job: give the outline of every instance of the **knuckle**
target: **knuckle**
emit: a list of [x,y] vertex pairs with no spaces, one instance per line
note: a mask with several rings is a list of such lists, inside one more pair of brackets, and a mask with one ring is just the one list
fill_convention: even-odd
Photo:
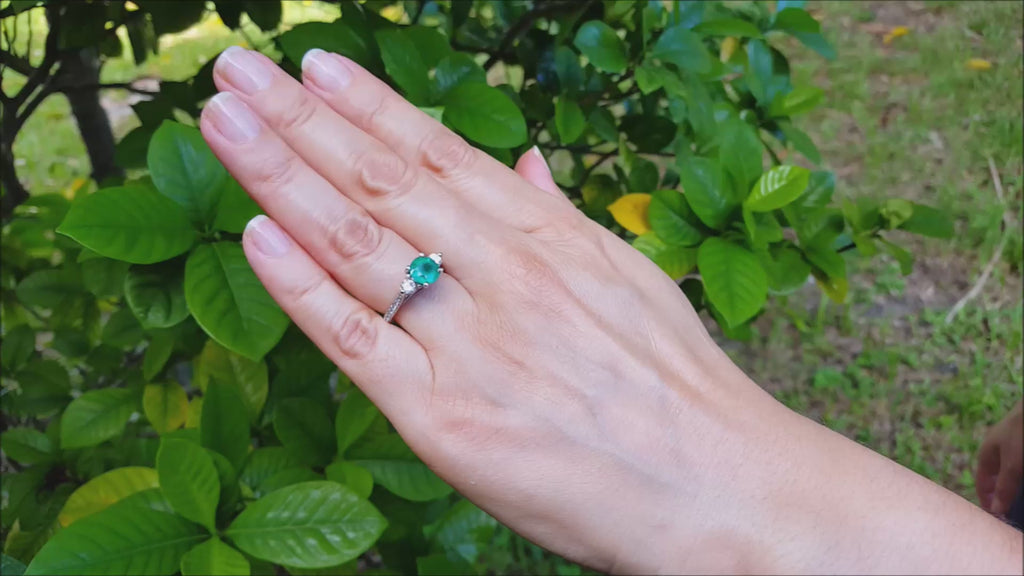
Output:
[[445,129],[432,130],[424,139],[420,147],[422,157],[426,166],[439,176],[446,179],[456,178],[461,174],[467,173],[475,158],[474,149],[461,138]]
[[310,95],[299,95],[290,105],[282,108],[277,119],[277,124],[280,129],[287,132],[300,131],[310,123],[315,116],[317,111],[317,104]]
[[348,215],[332,225],[332,229],[328,231],[328,237],[334,251],[349,261],[369,258],[378,253],[383,237],[382,228],[365,212],[360,210],[352,214]]
[[291,154],[275,154],[267,157],[261,162],[257,164],[256,177],[260,184],[269,188],[274,188],[285,187],[294,181],[297,173],[299,163],[298,158]]
[[395,154],[387,153],[370,153],[363,156],[357,160],[357,166],[363,184],[370,194],[381,196],[401,196],[415,188],[417,178],[416,171]]
[[387,119],[391,117],[391,111],[397,102],[394,94],[385,94],[375,100],[377,101],[364,117],[360,127],[365,131],[369,133],[374,133],[387,128]]
[[335,338],[341,353],[351,359],[357,360],[366,358],[375,347],[377,338],[377,323],[379,319],[370,309],[364,309],[349,314],[340,320],[335,331]]
[[325,274],[321,273],[314,276],[311,276],[295,284],[290,291],[289,297],[289,301],[294,303],[295,308],[300,309],[309,308],[316,305],[315,303],[317,295],[321,293],[328,279]]

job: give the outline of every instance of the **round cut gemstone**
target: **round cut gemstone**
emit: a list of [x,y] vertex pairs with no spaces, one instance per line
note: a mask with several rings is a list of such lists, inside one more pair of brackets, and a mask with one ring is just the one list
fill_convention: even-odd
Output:
[[409,267],[409,274],[413,281],[419,284],[432,284],[440,277],[440,269],[439,264],[432,259],[426,256],[421,256],[414,259]]

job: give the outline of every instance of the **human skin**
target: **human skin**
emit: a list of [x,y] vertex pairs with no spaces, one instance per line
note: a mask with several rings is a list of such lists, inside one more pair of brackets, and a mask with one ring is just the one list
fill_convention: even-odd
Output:
[[1018,402],[1003,419],[989,430],[979,450],[978,465],[975,484],[981,507],[997,516],[1003,516],[1007,514],[1021,488],[1021,481],[1024,476],[1024,403]]
[[[200,129],[218,157],[269,216],[253,219],[242,238],[248,260],[271,295],[305,332],[376,404],[425,463],[466,497],[527,538],[557,553],[602,571],[632,573],[752,572],[1021,573],[1022,535],[950,492],[785,408],[745,376],[714,343],[675,283],[639,252],[583,215],[558,191],[537,155],[526,154],[515,172],[473,148],[353,62],[315,50],[304,59],[301,85],[259,53],[233,48],[221,55],[213,73],[220,92],[204,108]],[[403,306],[392,326],[380,317],[398,291],[404,268],[419,252],[444,252],[445,275]]]

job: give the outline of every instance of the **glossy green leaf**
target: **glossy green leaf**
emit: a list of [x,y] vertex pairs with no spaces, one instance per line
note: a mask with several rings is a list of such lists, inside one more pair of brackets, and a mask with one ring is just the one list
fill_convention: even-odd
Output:
[[805,32],[790,32],[790,34],[806,46],[828,60],[834,60],[837,55],[835,48],[827,41],[821,33]]
[[304,482],[323,480],[323,476],[315,472],[309,467],[301,467],[287,468],[275,473],[263,482],[256,495],[261,497],[282,488]]
[[564,97],[559,97],[555,106],[555,123],[559,136],[559,140],[564,144],[568,144],[577,140],[583,132],[586,125],[586,121],[582,111],[577,103]]
[[374,34],[380,49],[381,57],[388,75],[398,86],[409,101],[417,105],[428,104],[431,96],[431,85],[429,77],[429,68],[405,29],[391,29],[379,30]]
[[258,448],[250,453],[240,474],[240,480],[255,492],[262,491],[262,484],[279,472],[286,469],[301,467],[303,463],[282,446],[271,446]]
[[705,47],[700,36],[682,26],[675,26],[664,31],[651,50],[649,56],[673,64],[681,70],[700,74],[711,71],[712,60],[711,56]]
[[277,37],[277,41],[284,55],[296,66],[300,66],[305,53],[314,47],[346,56],[359,64],[372,70],[377,68],[373,54],[365,40],[350,27],[340,20],[329,23],[321,22],[308,22],[299,24]]
[[693,28],[694,32],[707,35],[716,36],[726,36],[756,38],[761,38],[761,32],[756,25],[750,22],[736,18],[721,18],[702,22]]
[[559,46],[554,50],[555,70],[559,83],[560,92],[569,95],[576,95],[581,91],[584,80],[583,70],[580,64],[580,60],[578,56],[572,49],[567,46]]
[[504,93],[497,89],[483,84],[461,84],[450,91],[442,101],[445,107],[443,118],[444,122],[474,141],[484,145],[499,148],[510,148],[524,143],[527,138],[526,123],[521,111]]
[[697,258],[699,272],[704,283],[706,296],[726,320],[727,324],[734,327],[746,322],[760,311],[766,300],[768,288],[767,276],[757,257],[744,247],[718,237],[712,237],[705,240],[699,248]]
[[678,280],[693,270],[696,264],[696,249],[669,245],[654,232],[640,235],[632,241],[632,246],[650,259],[674,280]]
[[37,358],[29,361],[13,378],[18,382],[18,391],[3,396],[5,409],[17,415],[45,416],[65,405],[70,397],[70,382],[67,370],[54,360]]
[[787,245],[781,249],[764,264],[768,276],[770,289],[773,294],[786,294],[794,292],[805,284],[811,272],[810,266],[803,258],[798,249]]
[[248,561],[240,552],[214,537],[193,548],[182,557],[180,567],[182,576],[206,576],[210,575],[225,576],[250,576],[250,566]]
[[599,20],[591,20],[586,22],[578,29],[573,43],[588,59],[597,68],[605,72],[618,73],[625,71],[628,63],[628,56],[626,45],[618,36],[613,28]]
[[299,461],[312,466],[323,466],[331,460],[336,451],[335,436],[329,417],[320,403],[307,398],[288,398],[279,403],[274,412],[273,422],[275,433],[282,443]]
[[695,218],[687,202],[686,196],[674,190],[659,190],[653,192],[651,203],[648,209],[648,219],[652,229],[666,244],[674,246],[693,246],[699,244],[704,235],[699,226],[694,222]]
[[237,387],[245,403],[251,421],[256,421],[261,412],[268,396],[269,384],[268,367],[264,360],[255,361],[227,349],[212,340],[208,340],[196,360],[194,374],[194,385],[204,391],[211,380]]
[[781,10],[775,14],[771,28],[792,33],[820,33],[820,24],[807,12],[801,8],[793,7],[789,7]]
[[70,496],[59,513],[58,520],[62,527],[66,527],[79,520],[102,510],[136,493],[159,487],[158,475],[155,468],[132,466],[113,469],[95,477],[76,489]]
[[443,58],[437,65],[434,75],[433,91],[435,100],[440,100],[453,88],[464,83],[486,84],[486,74],[482,67],[469,55],[464,53],[454,53]]
[[810,174],[808,185],[804,193],[793,202],[791,206],[803,208],[822,208],[826,207],[831,203],[835,188],[835,174],[828,171],[815,171]]
[[343,454],[347,448],[360,438],[379,414],[379,410],[360,390],[353,387],[339,405],[338,411],[335,420],[335,434],[338,454]]
[[821,164],[821,158],[820,153],[814,143],[808,135],[794,126],[791,122],[779,121],[778,124],[785,138],[792,146],[796,151],[802,154],[809,160],[817,164]]
[[74,202],[57,231],[70,237],[91,250],[106,257],[138,264],[161,262],[187,251],[196,241],[196,232],[190,223],[186,212],[175,202],[147,187],[137,186],[126,186],[99,190]]
[[172,354],[175,342],[176,333],[168,330],[156,330],[152,335],[143,357],[143,376],[146,381],[151,381],[161,372]]
[[797,166],[784,165],[775,167],[763,174],[753,188],[744,205],[750,210],[756,212],[766,212],[781,208],[796,200],[807,188],[810,177],[810,172],[804,168]]
[[416,502],[434,500],[451,493],[452,488],[437,476],[416,457],[397,433],[374,438],[369,442],[357,444],[350,449],[349,461],[370,471],[373,475],[375,482],[401,498]]
[[745,79],[751,92],[760,103],[767,103],[768,87],[772,81],[773,71],[773,62],[771,53],[766,43],[760,40],[752,40],[747,43],[747,54],[748,64]]
[[899,229],[909,232],[925,236],[942,239],[952,238],[955,232],[952,220],[948,214],[944,212],[923,204],[913,203],[913,211],[909,218],[900,224]]
[[85,294],[81,281],[80,273],[72,269],[44,269],[33,272],[20,281],[15,288],[15,294],[20,302],[26,305],[43,307],[51,309],[59,307]]
[[189,309],[199,325],[213,338],[227,348],[254,360],[260,359],[278,342],[288,325],[288,318],[272,299],[251,269],[239,244],[232,242],[218,242],[197,247],[188,258],[185,269],[185,296]]
[[440,65],[441,61],[454,53],[447,37],[435,27],[418,25],[413,24],[402,29],[403,34],[411,40],[416,51],[428,69],[433,69]]
[[155,461],[162,493],[176,513],[206,527],[212,532],[216,532],[215,517],[220,487],[218,472],[211,457],[202,446],[187,440],[163,438]]
[[476,562],[480,553],[488,549],[495,530],[498,524],[495,519],[469,501],[462,499],[452,506],[435,522],[423,528],[425,535],[448,552],[470,563]]
[[772,102],[771,109],[772,116],[791,116],[807,112],[812,110],[820,104],[824,97],[824,91],[820,88],[813,86],[801,86],[794,89],[781,98],[777,98]]
[[637,157],[632,162],[632,167],[629,172],[628,181],[628,190],[632,193],[648,193],[652,192],[657,188],[659,180],[659,171],[658,166],[651,161],[641,157]]
[[263,213],[260,207],[246,192],[237,181],[229,176],[223,185],[219,203],[213,225],[213,229],[234,233],[242,233],[250,220],[255,216]]
[[717,230],[725,226],[730,215],[738,206],[726,189],[720,163],[716,160],[699,157],[692,157],[680,163],[680,182],[689,205],[700,220],[705,224]]
[[[127,262],[104,257],[92,253],[96,257],[85,259],[80,259],[83,284],[88,291],[98,298],[117,297],[123,295],[124,280],[131,264]],[[84,249],[83,254],[91,251]]]
[[34,428],[26,427],[12,427],[0,434],[0,447],[7,457],[23,465],[37,464],[49,461],[56,456],[56,448],[45,434]]
[[[197,128],[166,120],[160,125],[150,142],[147,157],[147,163],[153,183],[159,192],[180,205],[194,224],[205,226],[213,223],[228,173],[213,154]],[[149,263],[159,261],[155,259],[142,260],[128,260],[137,263]],[[168,217],[162,214],[162,221]],[[104,252],[89,246],[98,252]]]
[[289,567],[312,568],[335,566],[355,558],[373,545],[386,526],[387,521],[371,504],[359,498],[349,489],[335,482],[320,481],[297,484],[280,489],[252,503],[235,519],[224,533],[243,551],[252,556]]
[[0,365],[6,371],[14,371],[27,363],[35,351],[35,343],[36,335],[34,330],[26,324],[22,324],[9,329],[3,336],[3,343],[0,347]]
[[182,427],[187,417],[188,403],[187,394],[180,384],[173,381],[161,384],[150,384],[145,386],[143,396],[143,407],[146,417],[157,433],[162,435]]
[[109,316],[103,328],[101,335],[101,340],[104,344],[118,348],[130,348],[136,346],[143,337],[142,327],[129,308],[121,308]]
[[193,546],[206,537],[203,530],[197,525],[174,514],[154,509],[146,504],[142,493],[132,496],[57,532],[35,557],[26,571],[26,575],[90,575],[121,574],[162,576],[174,574],[178,570],[181,557]]
[[357,495],[361,498],[368,499],[372,493],[374,482],[372,473],[366,469],[360,466],[349,462],[340,461],[333,463],[326,467],[325,472],[326,479],[346,485]]
[[123,431],[131,414],[136,409],[136,397],[132,391],[121,388],[110,388],[86,392],[71,402],[64,412],[61,419],[61,449],[81,448],[95,445],[120,435]]
[[240,470],[249,450],[250,440],[248,414],[243,400],[236,387],[214,381],[208,384],[203,399],[201,411],[200,434],[201,445],[225,456],[236,470]]
[[739,203],[745,199],[751,186],[762,173],[764,149],[755,129],[745,122],[736,119],[720,124],[721,142],[719,153],[719,161],[725,172],[730,176],[732,185],[729,189],[729,194],[734,202]]
[[0,554],[0,574],[7,576],[22,576],[26,570],[26,566],[18,560],[5,554]]

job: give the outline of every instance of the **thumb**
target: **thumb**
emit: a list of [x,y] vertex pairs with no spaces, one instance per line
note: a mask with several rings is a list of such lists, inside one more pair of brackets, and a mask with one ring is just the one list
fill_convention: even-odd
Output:
[[515,166],[514,171],[540,189],[557,196],[564,196],[554,181],[547,163],[541,154],[537,146],[535,145],[520,157]]
[[996,482],[991,512],[996,515],[1003,516],[1008,513],[1020,487],[1020,472],[1008,467],[1003,467],[1000,472]]

